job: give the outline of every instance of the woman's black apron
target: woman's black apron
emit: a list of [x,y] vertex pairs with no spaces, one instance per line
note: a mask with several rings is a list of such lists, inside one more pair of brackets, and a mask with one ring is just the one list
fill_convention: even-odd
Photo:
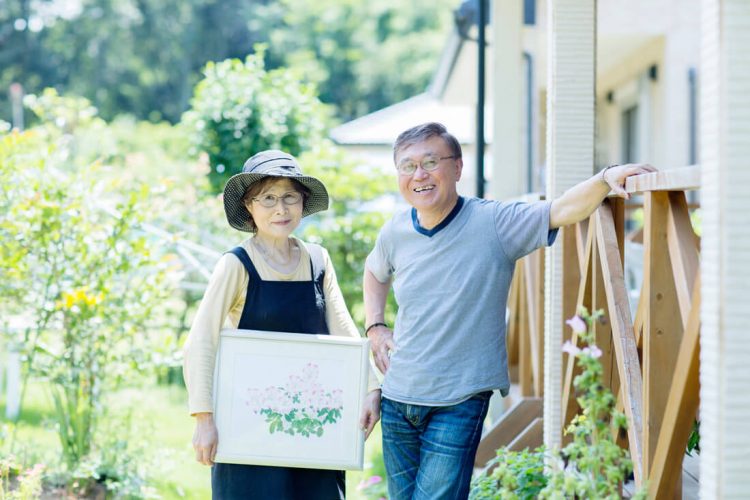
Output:
[[[325,318],[325,304],[323,292],[324,273],[321,248],[316,245],[306,244],[311,259],[312,281],[263,281],[245,250],[239,246],[231,251],[243,264],[249,275],[249,281],[246,299],[238,328],[268,331],[319,334],[329,334]],[[229,500],[252,499],[285,500],[337,500],[345,497],[344,471],[217,463],[212,468],[212,499]]]

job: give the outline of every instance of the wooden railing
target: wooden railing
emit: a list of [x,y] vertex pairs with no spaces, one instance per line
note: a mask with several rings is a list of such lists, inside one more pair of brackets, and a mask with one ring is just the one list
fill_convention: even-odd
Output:
[[[587,221],[561,229],[557,244],[563,246],[563,317],[570,318],[581,305],[590,310],[603,309],[607,321],[595,326],[596,342],[603,352],[602,359],[606,384],[618,398],[618,406],[628,419],[627,435],[615,436],[620,444],[631,451],[636,486],[647,484],[650,498],[679,497],[681,493],[683,456],[698,408],[699,338],[699,240],[692,227],[685,191],[698,188],[700,183],[699,167],[687,167],[628,179],[627,192],[643,194],[643,228],[628,237],[644,243],[643,277],[636,313],[632,318],[624,271],[625,205],[620,198],[608,198]],[[521,399],[483,438],[477,460],[477,466],[496,447],[513,443],[514,436],[497,437],[508,430],[505,420],[518,420],[524,399],[538,401],[543,395],[544,251],[540,250],[518,261],[508,302],[509,318],[507,341],[512,381],[517,384]],[[576,374],[574,359],[565,355],[560,376],[563,386],[562,409],[564,429],[578,410],[572,382]],[[539,413],[526,416],[527,426],[518,432],[528,437],[521,444],[532,446],[542,443]],[[576,340],[568,327],[563,327],[564,339]],[[537,430],[528,438],[531,425]]]

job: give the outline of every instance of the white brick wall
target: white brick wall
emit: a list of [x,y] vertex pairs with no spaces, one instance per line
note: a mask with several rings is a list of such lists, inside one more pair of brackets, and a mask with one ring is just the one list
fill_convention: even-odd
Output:
[[701,321],[701,441],[700,498],[747,498],[750,487],[750,313],[748,294],[750,279],[750,197],[747,192],[750,187],[750,3],[746,0],[703,0],[701,6],[702,19],[701,74],[701,149],[703,226],[701,260],[702,298]]
[[[549,32],[547,39],[548,63],[547,146],[546,199],[558,197],[567,189],[592,175],[594,163],[594,131],[596,0],[549,0],[548,5]],[[562,330],[562,246],[558,243],[546,253],[545,280],[545,318],[544,443],[549,447],[559,447],[561,442]]]

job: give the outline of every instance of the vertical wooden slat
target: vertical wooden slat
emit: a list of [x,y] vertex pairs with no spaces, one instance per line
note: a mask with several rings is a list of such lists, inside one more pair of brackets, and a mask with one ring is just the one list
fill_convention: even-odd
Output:
[[540,377],[542,368],[540,364],[543,348],[543,344],[539,340],[539,330],[541,329],[539,311],[540,305],[538,299],[538,266],[539,250],[523,258],[524,270],[525,302],[527,312],[528,324],[528,331],[524,334],[528,336],[529,346],[529,359],[531,368],[533,395],[538,398],[541,391],[540,386],[541,381]]
[[544,277],[543,273],[544,249],[539,249],[526,257],[527,297],[527,302],[529,322],[529,336],[531,348],[532,384],[534,397],[543,397],[543,366],[544,346],[543,342],[544,336],[543,328],[544,320],[544,298],[543,283]]
[[679,307],[683,325],[686,325],[691,309],[691,298],[694,282],[699,270],[699,262],[698,251],[690,218],[684,192],[669,192],[669,213],[667,229],[667,237],[670,257]]
[[650,471],[648,489],[650,498],[656,499],[674,497],[675,489],[682,482],[682,466],[685,449],[699,403],[699,333],[700,311],[700,285],[697,279],[693,290],[691,307],[673,376],[662,427],[658,440],[652,467]]
[[645,194],[644,215],[644,273],[645,279],[642,293],[648,298],[648,314],[645,319],[643,329],[643,351],[642,358],[643,370],[644,434],[643,438],[644,448],[644,471],[650,470],[670,388],[671,378],[664,375],[673,373],[676,357],[682,337],[683,325],[679,309],[668,249],[667,232],[669,209],[669,192],[650,192]]
[[[561,402],[562,414],[562,423],[563,429],[567,426],[578,409],[573,384],[573,380],[579,371],[575,365],[575,358],[566,353],[563,357],[563,389]],[[582,275],[579,282],[576,297],[576,302],[572,309],[572,311],[568,317],[572,317],[580,306],[590,307],[591,303],[591,280],[592,276],[591,269],[591,265],[594,241],[594,232],[590,231],[587,236],[587,240],[584,249]],[[570,328],[566,327],[566,340],[570,340],[573,344],[577,344],[577,336]],[[563,437],[563,443],[568,441]]]
[[606,290],[604,282],[608,277],[603,275],[599,254],[607,249],[600,249],[595,243],[592,248],[592,261],[591,265],[592,275],[591,283],[592,287],[591,296],[591,311],[603,310],[605,322],[595,322],[593,326],[594,337],[596,345],[602,350],[602,356],[600,360],[602,364],[603,374],[603,381],[606,386],[611,388],[612,376],[612,371],[616,369],[613,363],[613,351],[610,316],[608,308]]
[[[519,336],[518,332],[519,286],[518,269],[521,264],[520,262],[516,262],[513,279],[511,283],[511,287],[509,292],[508,305],[509,314],[508,321],[508,327],[506,333],[506,346],[508,354],[508,364],[512,374],[517,371],[519,359],[518,347],[518,340]],[[511,382],[518,383],[512,377]]]
[[534,396],[534,387],[532,377],[532,368],[531,335],[529,335],[529,314],[528,295],[526,289],[526,266],[522,264],[518,269],[519,273],[516,277],[519,285],[518,306],[518,379],[522,397]]

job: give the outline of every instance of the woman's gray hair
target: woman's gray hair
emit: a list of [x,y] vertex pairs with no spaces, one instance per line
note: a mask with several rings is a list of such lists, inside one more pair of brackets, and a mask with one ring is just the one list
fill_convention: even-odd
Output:
[[397,153],[403,149],[418,143],[424,142],[433,137],[438,137],[442,138],[451,150],[453,156],[457,159],[462,157],[462,150],[459,142],[453,135],[449,133],[444,125],[436,122],[428,122],[408,129],[400,134],[395,141],[393,148],[393,159],[395,164]]

